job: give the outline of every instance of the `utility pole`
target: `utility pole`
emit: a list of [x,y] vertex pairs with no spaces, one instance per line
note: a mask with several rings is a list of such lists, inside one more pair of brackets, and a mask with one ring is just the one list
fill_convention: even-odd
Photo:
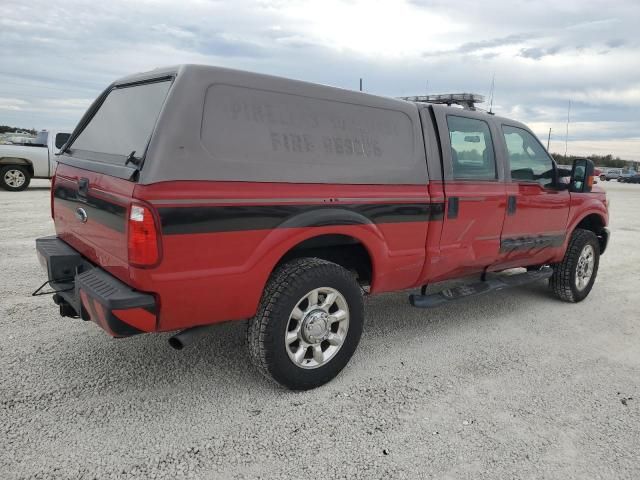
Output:
[[359,89],[362,93],[363,89],[363,80],[364,79],[360,78],[359,85]]
[[549,151],[550,146],[550,142],[551,130],[553,129],[549,128],[548,138],[547,145],[547,151]]
[[566,126],[565,147],[565,158],[567,157],[568,147],[568,140],[569,128],[570,116],[571,106],[571,102],[570,99],[568,103],[567,122]]

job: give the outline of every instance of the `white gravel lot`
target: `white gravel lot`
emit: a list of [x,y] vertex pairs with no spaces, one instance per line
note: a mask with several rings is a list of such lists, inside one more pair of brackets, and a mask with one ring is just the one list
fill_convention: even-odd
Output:
[[30,294],[45,278],[35,254],[34,239],[54,232],[49,213],[48,181],[33,181],[34,186],[22,193],[0,193],[0,478],[394,478],[503,479],[507,478],[604,479],[640,479],[640,311],[638,297],[640,290],[640,185],[605,183],[611,199],[612,238],[591,297],[579,304],[565,304],[551,297],[544,284],[509,290],[433,310],[413,309],[404,293],[381,295],[367,300],[365,331],[357,353],[342,374],[327,386],[306,393],[293,393],[270,384],[250,365],[244,342],[245,321],[221,325],[200,342],[180,352],[168,348],[166,334],[112,340],[92,323],[60,318],[49,297],[30,298]]

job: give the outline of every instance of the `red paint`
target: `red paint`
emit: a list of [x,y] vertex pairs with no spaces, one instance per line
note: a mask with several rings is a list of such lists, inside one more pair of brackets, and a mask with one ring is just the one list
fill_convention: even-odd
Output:
[[[600,214],[606,225],[607,217],[604,196],[596,186],[591,194],[543,191],[539,186],[499,182],[431,182],[428,186],[342,185],[185,181],[143,185],[61,165],[57,171],[56,184],[77,188],[77,178],[89,178],[91,194],[125,207],[127,217],[132,202],[144,202],[156,216],[154,201],[172,199],[177,206],[184,206],[183,200],[199,199],[198,205],[231,205],[234,198],[244,205],[295,204],[319,204],[447,202],[450,197],[459,197],[458,216],[436,221],[272,229],[161,236],[162,260],[152,268],[133,267],[128,258],[126,229],[119,232],[90,218],[86,224],[78,223],[73,209],[56,200],[54,216],[58,235],[87,258],[137,290],[153,293],[158,301],[157,317],[141,309],[112,312],[121,320],[143,331],[166,331],[231,320],[245,319],[254,315],[265,285],[275,266],[289,250],[305,240],[325,234],[343,234],[359,240],[369,253],[373,266],[372,293],[400,290],[479,272],[560,259],[567,246],[537,252],[506,254],[500,253],[500,238],[535,235],[552,232],[570,233],[583,217],[591,213]],[[517,195],[517,210],[514,216],[506,215],[507,195]]]
[[[443,191],[446,205],[445,217],[442,223],[440,238],[429,238],[429,254],[422,273],[420,283],[424,284],[472,274],[481,271],[488,265],[495,261],[500,249],[500,238],[499,233],[503,223],[506,204],[505,183],[497,181],[476,182],[466,181],[432,184],[432,188]],[[450,198],[458,198],[458,211],[456,218],[450,218]]]
[[[502,238],[527,237],[541,235],[565,235],[569,211],[570,194],[567,190],[561,191],[546,189],[537,183],[513,183],[506,184],[507,195],[516,196],[516,210],[514,214],[505,216],[502,232]],[[561,260],[565,251],[561,248],[545,248],[536,250],[522,250],[501,254],[493,268],[499,269],[526,264],[531,265],[548,263]]]
[[[127,252],[126,232],[120,232],[106,226],[90,217],[86,223],[79,222],[75,216],[75,208],[71,208],[58,198],[54,198],[54,222],[57,235],[91,261],[95,263],[125,283],[129,282],[129,268]],[[72,167],[67,165],[59,164],[56,173],[56,186],[67,187],[76,190],[79,178],[87,178],[89,182],[89,193],[94,196],[108,200],[127,208],[131,201],[135,183],[101,174]]]
[[144,332],[151,332],[155,330],[156,326],[156,316],[144,309],[140,308],[132,308],[134,309],[118,310],[112,310],[111,313],[124,322]]

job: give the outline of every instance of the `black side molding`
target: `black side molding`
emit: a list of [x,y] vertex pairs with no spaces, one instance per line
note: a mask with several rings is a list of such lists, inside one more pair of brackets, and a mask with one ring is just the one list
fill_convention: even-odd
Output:
[[448,199],[447,218],[450,219],[454,219],[458,217],[459,209],[459,198],[457,197],[449,197]]

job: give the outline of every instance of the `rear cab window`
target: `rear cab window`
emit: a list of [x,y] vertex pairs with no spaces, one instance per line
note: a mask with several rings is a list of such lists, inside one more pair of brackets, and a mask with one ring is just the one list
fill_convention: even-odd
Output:
[[451,150],[453,178],[463,180],[494,180],[498,178],[496,166],[496,159],[489,125],[485,121],[456,115],[447,115],[447,121]]
[[63,145],[67,142],[70,137],[70,133],[57,133],[55,139],[55,148],[58,149],[62,148]]
[[153,81],[131,85],[117,86],[110,91],[96,112],[67,150],[67,154],[73,157],[116,165],[125,165],[129,159],[140,160],[144,158],[147,146],[172,82],[170,78],[157,81]]

